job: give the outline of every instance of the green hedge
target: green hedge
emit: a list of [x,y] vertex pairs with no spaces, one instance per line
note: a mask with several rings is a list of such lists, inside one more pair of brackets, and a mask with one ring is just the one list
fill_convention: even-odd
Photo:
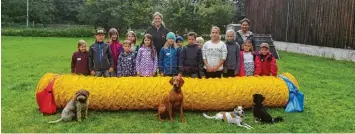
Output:
[[40,37],[91,37],[93,36],[94,28],[63,28],[59,29],[55,28],[4,28],[1,30],[2,34],[2,35],[9,36],[21,36]]

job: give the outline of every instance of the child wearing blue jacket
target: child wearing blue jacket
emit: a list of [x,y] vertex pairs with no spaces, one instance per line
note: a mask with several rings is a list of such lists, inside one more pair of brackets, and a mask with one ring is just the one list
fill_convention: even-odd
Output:
[[169,32],[166,37],[166,41],[167,40],[164,46],[161,50],[159,56],[159,71],[161,76],[176,76],[178,73],[179,56],[179,52],[176,48],[176,37],[174,33],[173,32]]

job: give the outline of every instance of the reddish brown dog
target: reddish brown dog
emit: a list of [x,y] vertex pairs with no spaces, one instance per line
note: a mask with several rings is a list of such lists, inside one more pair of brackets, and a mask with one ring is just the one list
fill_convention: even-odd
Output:
[[173,87],[174,88],[170,91],[168,95],[164,97],[164,98],[159,105],[158,110],[158,116],[160,121],[163,121],[163,118],[167,118],[169,116],[171,122],[173,122],[173,113],[174,109],[179,109],[180,111],[180,118],[181,122],[185,122],[183,112],[183,94],[181,89],[182,85],[183,87],[184,81],[183,79],[176,76],[174,77],[172,77],[169,82]]

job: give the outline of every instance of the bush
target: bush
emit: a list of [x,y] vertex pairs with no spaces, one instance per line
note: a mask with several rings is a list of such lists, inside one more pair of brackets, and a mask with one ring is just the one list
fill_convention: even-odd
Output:
[[2,32],[2,35],[9,36],[21,36],[40,37],[89,37],[93,36],[94,28],[64,28],[60,29],[52,28],[3,28],[1,32]]

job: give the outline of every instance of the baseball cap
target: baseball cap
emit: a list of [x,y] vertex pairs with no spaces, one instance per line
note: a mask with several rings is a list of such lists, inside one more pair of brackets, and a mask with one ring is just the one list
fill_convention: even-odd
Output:
[[262,43],[260,46],[260,48],[265,47],[269,49],[269,44],[267,43]]
[[97,30],[96,28],[95,35],[100,34],[106,34],[105,30],[102,28],[98,28]]

